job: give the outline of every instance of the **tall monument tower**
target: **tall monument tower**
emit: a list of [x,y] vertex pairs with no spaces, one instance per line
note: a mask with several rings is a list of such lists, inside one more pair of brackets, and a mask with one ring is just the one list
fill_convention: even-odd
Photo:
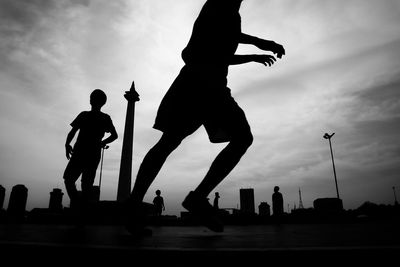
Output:
[[126,116],[122,149],[121,158],[119,177],[117,196],[117,201],[122,202],[128,199],[130,195],[131,191],[132,162],[133,143],[134,123],[135,102],[139,101],[139,94],[136,92],[134,83],[133,81],[130,90],[126,91],[124,96],[128,102]]
[[299,209],[304,209],[304,208],[302,200],[300,188],[299,189]]

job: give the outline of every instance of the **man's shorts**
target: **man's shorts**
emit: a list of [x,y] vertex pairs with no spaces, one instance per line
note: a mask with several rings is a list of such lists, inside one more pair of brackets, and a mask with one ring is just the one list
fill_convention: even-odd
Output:
[[184,137],[189,135],[196,131],[202,125],[204,125],[210,141],[214,143],[228,142],[234,138],[243,134],[250,133],[250,127],[243,111],[239,106],[231,95],[230,90],[227,86],[226,75],[219,75],[212,72],[184,67],[169,89],[162,101],[158,110],[156,119],[153,127],[165,133],[166,132],[179,134]]

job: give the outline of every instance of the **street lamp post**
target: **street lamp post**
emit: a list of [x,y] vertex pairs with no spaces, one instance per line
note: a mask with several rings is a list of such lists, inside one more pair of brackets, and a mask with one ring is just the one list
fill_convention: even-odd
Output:
[[325,133],[323,137],[324,138],[328,140],[329,142],[331,155],[333,167],[334,176],[336,188],[337,196],[338,199],[340,199],[339,194],[337,179],[336,174],[334,159],[333,154],[332,148],[331,139],[335,133],[333,133],[330,135],[327,133]]
[[398,203],[395,189],[395,186],[392,187],[393,190],[395,202],[394,201],[395,205],[396,205],[400,204]]

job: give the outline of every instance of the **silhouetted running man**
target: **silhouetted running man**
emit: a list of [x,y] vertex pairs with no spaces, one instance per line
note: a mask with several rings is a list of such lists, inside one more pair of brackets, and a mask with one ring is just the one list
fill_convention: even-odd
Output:
[[155,206],[155,211],[157,216],[161,216],[163,210],[164,211],[165,209],[164,200],[162,196],[161,197],[161,192],[160,190],[156,190],[156,196],[153,200],[154,208]]
[[131,208],[130,218],[127,228],[133,234],[140,232],[141,227],[144,227],[142,201],[149,187],[157,175],[170,153],[176,149],[185,138],[195,132],[200,126],[204,126],[212,143],[228,142],[227,146],[221,151],[212,164],[207,174],[195,190],[190,192],[183,202],[183,207],[196,216],[200,222],[212,230],[219,232],[223,231],[223,226],[219,221],[211,204],[207,201],[207,197],[210,193],[234,168],[253,141],[251,130],[244,113],[233,98],[227,84],[228,66],[233,65],[255,62],[271,66],[276,60],[272,55],[234,55],[239,43],[256,45],[260,49],[274,52],[279,58],[286,53],[283,46],[271,41],[260,39],[241,32],[241,19],[239,11],[242,0],[207,0],[194,24],[191,37],[186,47],[182,52],[182,57],[185,65],[165,95],[159,107],[154,127],[164,133],[158,142],[146,155],[139,169],[130,200]]
[[283,203],[283,197],[281,193],[279,192],[280,188],[277,186],[274,187],[274,192],[272,196],[273,214],[273,216],[278,217],[282,216],[284,212]]
[[[95,89],[90,96],[91,111],[82,111],[74,120],[71,124],[72,128],[68,134],[65,145],[66,156],[69,161],[66,167],[63,177],[67,192],[72,204],[72,208],[81,208],[87,205],[92,193],[96,172],[101,156],[101,149],[107,144],[116,140],[118,136],[110,116],[100,111],[102,107],[106,102],[108,97],[101,89]],[[81,175],[81,185],[82,195],[79,196],[75,183]],[[79,129],[79,133],[73,149],[70,144]],[[110,133],[109,137],[103,140],[105,133]]]

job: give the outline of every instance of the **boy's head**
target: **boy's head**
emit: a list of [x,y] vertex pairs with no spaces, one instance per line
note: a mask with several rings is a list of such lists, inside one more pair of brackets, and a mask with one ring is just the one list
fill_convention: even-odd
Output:
[[275,186],[274,188],[274,192],[278,192],[280,188],[278,187],[280,186]]
[[156,195],[160,196],[159,195],[161,194],[161,191],[160,190],[156,190]]
[[100,89],[95,89],[90,95],[90,104],[91,104],[93,108],[97,108],[99,109],[106,103],[107,99],[107,97],[105,93]]

